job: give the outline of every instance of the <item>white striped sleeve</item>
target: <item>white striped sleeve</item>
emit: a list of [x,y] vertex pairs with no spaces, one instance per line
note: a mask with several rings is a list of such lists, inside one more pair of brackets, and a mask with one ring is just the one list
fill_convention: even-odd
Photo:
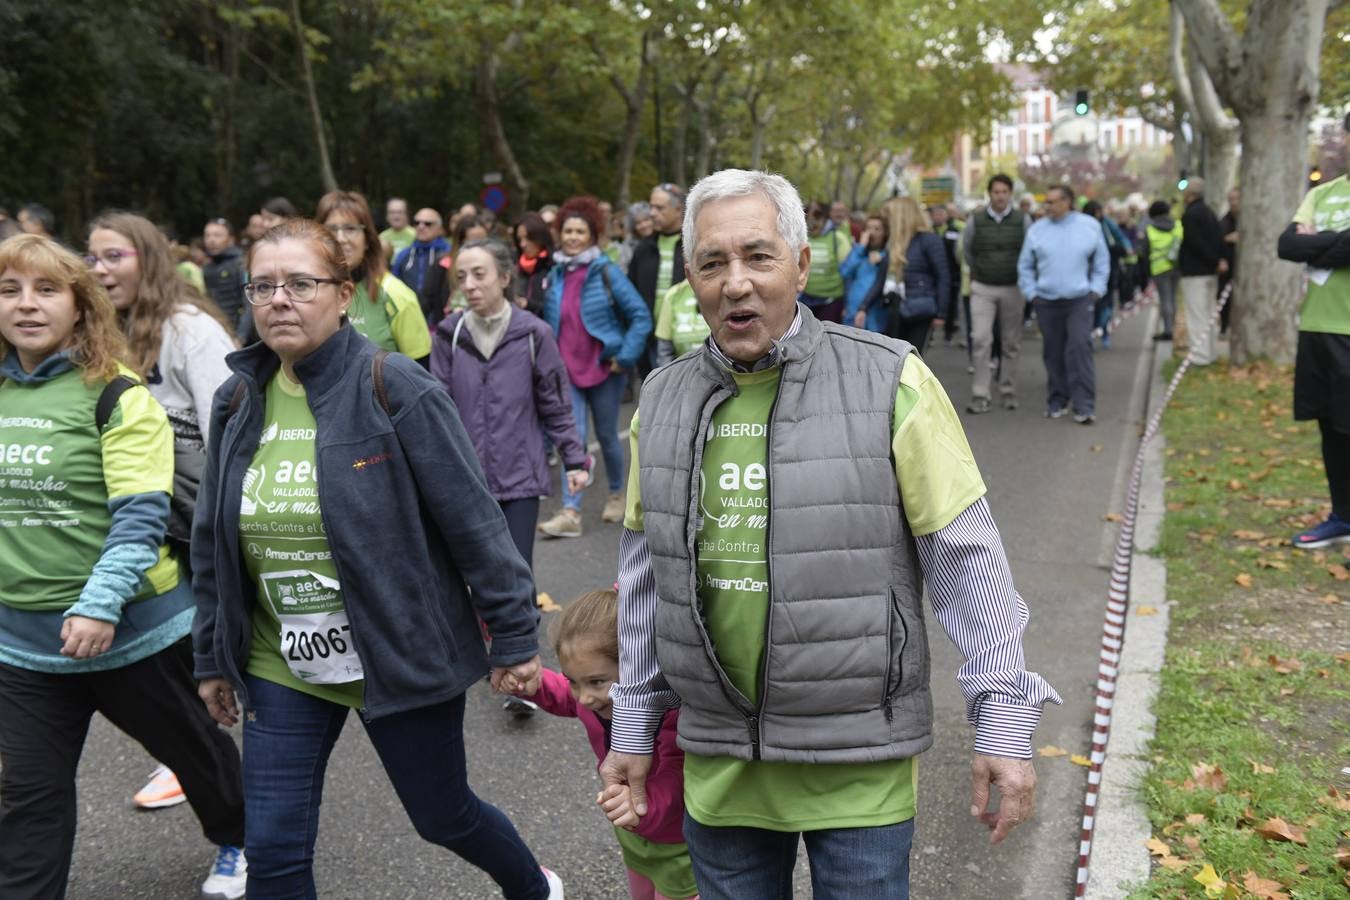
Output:
[[1028,608],[1015,589],[1002,542],[985,499],[980,497],[943,529],[915,538],[933,610],[939,622],[967,660],[956,675],[966,702],[966,718],[976,729],[975,752],[1023,759],[1032,757],[1031,739],[1045,702],[1062,703],[1060,696],[1039,674],[1025,670],[1022,639],[1029,616]]
[[669,686],[660,671],[656,653],[656,615],[658,600],[654,571],[644,532],[625,528],[621,535],[618,573],[619,591],[618,633],[619,643],[619,680],[611,689],[613,715],[611,749],[623,753],[646,755],[652,753],[655,738],[666,710],[679,705],[679,697]]

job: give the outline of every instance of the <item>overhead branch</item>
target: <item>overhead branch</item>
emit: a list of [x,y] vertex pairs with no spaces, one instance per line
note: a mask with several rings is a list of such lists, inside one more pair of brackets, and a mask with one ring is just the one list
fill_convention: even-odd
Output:
[[1219,5],[1218,0],[1172,0],[1173,6],[1179,9],[1191,34],[1193,45],[1216,90],[1228,105],[1238,107],[1234,100],[1239,86],[1242,67],[1242,50],[1240,40],[1230,21]]

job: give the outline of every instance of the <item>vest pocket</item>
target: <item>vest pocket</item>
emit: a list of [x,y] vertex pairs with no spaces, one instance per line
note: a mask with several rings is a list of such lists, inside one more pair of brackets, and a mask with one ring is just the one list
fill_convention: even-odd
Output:
[[898,596],[893,586],[888,591],[888,617],[886,673],[882,706],[889,718],[891,714],[891,705],[894,698],[900,691],[900,687],[903,681],[905,667],[902,660],[908,641],[909,631]]

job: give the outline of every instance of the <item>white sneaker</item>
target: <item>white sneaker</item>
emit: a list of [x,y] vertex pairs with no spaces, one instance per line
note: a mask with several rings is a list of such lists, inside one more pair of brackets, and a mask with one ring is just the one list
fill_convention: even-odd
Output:
[[533,702],[520,697],[512,696],[508,696],[504,699],[503,706],[504,710],[513,714],[526,716],[531,715],[539,708],[537,704]]
[[220,846],[211,872],[202,884],[201,893],[204,900],[240,900],[245,897],[247,882],[247,864],[243,848],[231,846]]
[[545,877],[549,887],[549,900],[564,900],[564,891],[563,884],[558,875],[549,869],[541,866],[541,870]]

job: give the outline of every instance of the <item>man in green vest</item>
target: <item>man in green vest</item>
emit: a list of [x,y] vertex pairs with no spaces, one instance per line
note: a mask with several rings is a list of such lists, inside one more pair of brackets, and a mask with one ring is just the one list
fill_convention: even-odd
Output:
[[[919,754],[932,743],[932,705],[922,599],[926,582],[934,613],[967,660],[959,677],[975,734],[970,813],[989,827],[995,844],[1032,814],[1035,781],[1030,743],[1044,702],[1061,702],[1051,685],[1026,668],[1021,644],[1028,609],[1016,592],[980,475],[956,413],[932,372],[906,342],[816,319],[797,299],[811,273],[811,250],[800,196],[781,175],[728,169],[703,179],[689,195],[682,237],[691,287],[711,333],[700,349],[654,371],[645,382],[631,431],[631,466],[619,568],[619,680],[613,688],[612,749],[602,765],[602,806],[616,826],[635,828],[648,811],[646,789],[654,737],[667,711],[679,706],[678,731],[684,762],[685,835],[703,900],[781,898],[801,838],[807,845],[816,897],[907,898]],[[1001,800],[989,809],[990,784],[998,785]]]
[[996,173],[988,182],[989,203],[971,213],[961,237],[963,252],[971,274],[970,320],[973,374],[971,400],[967,413],[982,414],[991,410],[991,355],[995,326],[999,328],[1001,355],[999,386],[1003,407],[1010,410],[1017,408],[1016,385],[1016,365],[1021,343],[1024,299],[1017,285],[1017,260],[1032,217],[1012,205],[1013,183],[1008,174]]

